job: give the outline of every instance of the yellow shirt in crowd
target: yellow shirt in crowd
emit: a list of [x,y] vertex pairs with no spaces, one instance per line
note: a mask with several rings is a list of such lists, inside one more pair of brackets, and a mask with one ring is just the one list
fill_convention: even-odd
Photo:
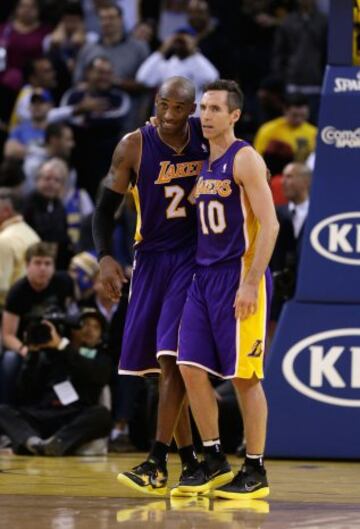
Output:
[[296,128],[290,126],[285,117],[279,117],[264,124],[259,128],[254,141],[254,147],[262,156],[272,140],[280,141],[288,144],[294,153],[295,161],[305,162],[310,153],[315,151],[317,128],[309,123],[305,122]]

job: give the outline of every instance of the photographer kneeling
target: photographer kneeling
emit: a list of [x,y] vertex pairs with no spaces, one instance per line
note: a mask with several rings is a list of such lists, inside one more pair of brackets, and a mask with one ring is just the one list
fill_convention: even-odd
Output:
[[0,431],[11,439],[14,452],[18,454],[31,454],[51,456],[61,456],[71,454],[82,444],[109,434],[112,422],[110,412],[104,407],[97,404],[102,389],[109,381],[111,370],[111,360],[101,342],[105,324],[100,314],[95,309],[86,309],[80,316],[80,326],[76,334],[77,347],[72,346],[67,338],[60,335],[59,331],[60,325],[45,320],[32,324],[27,331],[29,352],[25,359],[18,381],[18,397],[23,406],[13,407],[4,405],[0,406]]

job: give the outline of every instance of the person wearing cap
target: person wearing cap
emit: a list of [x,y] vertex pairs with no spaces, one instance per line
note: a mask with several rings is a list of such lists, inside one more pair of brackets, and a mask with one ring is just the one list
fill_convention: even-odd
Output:
[[30,97],[30,119],[22,122],[11,130],[4,147],[4,154],[5,158],[14,158],[23,160],[33,146],[40,146],[44,143],[48,112],[49,112],[53,105],[51,96],[49,92],[41,88],[35,88]]

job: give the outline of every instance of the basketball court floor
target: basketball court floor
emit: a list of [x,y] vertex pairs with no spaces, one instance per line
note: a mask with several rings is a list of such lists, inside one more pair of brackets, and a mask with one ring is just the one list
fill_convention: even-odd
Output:
[[[342,462],[292,461],[268,461],[267,465],[271,486],[271,497],[267,500],[238,501],[232,500],[215,500],[205,497],[171,499],[167,497],[141,496],[117,483],[116,476],[119,471],[127,469],[142,460],[142,454],[89,457],[43,458],[15,456],[3,453],[0,457],[0,527],[8,529],[203,529],[360,529],[360,463]],[[177,456],[172,454],[169,461],[170,484],[175,483],[179,470]],[[237,470],[240,460],[232,456],[231,461]]]

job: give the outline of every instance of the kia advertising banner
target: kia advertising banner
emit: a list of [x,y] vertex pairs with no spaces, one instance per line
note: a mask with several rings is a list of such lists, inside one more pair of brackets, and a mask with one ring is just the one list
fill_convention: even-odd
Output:
[[268,439],[266,452],[268,456],[308,458],[333,458],[360,459],[360,67],[331,67],[326,72],[320,109],[315,168],[311,193],[309,213],[305,230],[295,298],[285,306],[278,324],[268,357],[264,387],[269,401]]
[[359,279],[360,269],[360,68],[328,67],[325,78],[324,91],[321,102],[315,171],[311,193],[311,204],[305,234],[299,273],[296,299],[305,301],[355,303],[360,302],[360,283]]
[[268,437],[266,454],[275,457],[334,458],[358,459],[360,455],[360,323],[358,312],[353,306],[336,304],[314,304],[293,302],[287,303],[279,324],[282,331],[277,334],[269,355],[264,387],[268,398],[269,408],[269,418]]

